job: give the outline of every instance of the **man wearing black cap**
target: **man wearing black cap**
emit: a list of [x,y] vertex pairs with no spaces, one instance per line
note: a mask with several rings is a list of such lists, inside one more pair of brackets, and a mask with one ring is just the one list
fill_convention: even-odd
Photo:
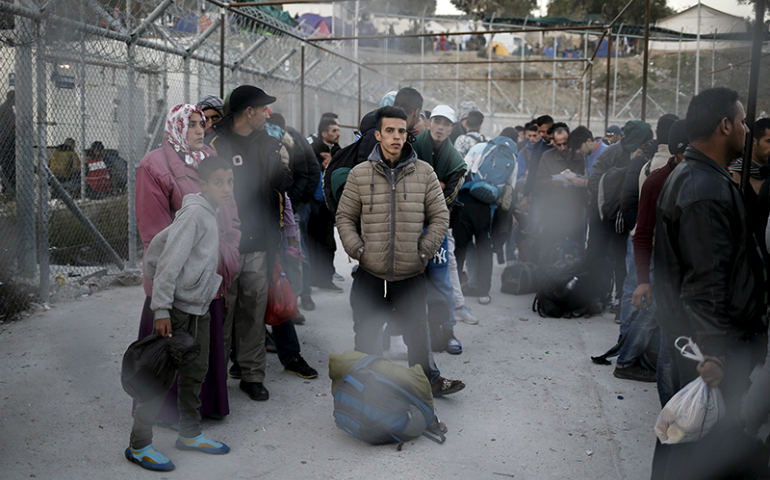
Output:
[[[207,144],[217,151],[218,155],[232,162],[234,174],[234,194],[241,222],[240,263],[228,293],[228,310],[224,327],[225,352],[229,352],[232,332],[234,326],[237,359],[241,369],[240,387],[253,400],[264,401],[270,397],[264,385],[266,359],[264,318],[272,266],[281,242],[282,196],[292,181],[291,170],[281,159],[281,142],[267,133],[265,127],[269,117],[267,106],[277,100],[257,87],[244,85],[235,89],[230,96],[230,114],[213,126],[214,133],[207,138]],[[272,329],[280,360],[286,370],[305,378],[316,378],[317,372],[308,366],[299,353],[300,349],[293,323],[286,322]]]
[[213,132],[213,125],[221,121],[224,116],[224,103],[222,99],[213,95],[207,95],[199,101],[198,106],[204,113],[206,120],[206,125],[205,134],[208,135]]

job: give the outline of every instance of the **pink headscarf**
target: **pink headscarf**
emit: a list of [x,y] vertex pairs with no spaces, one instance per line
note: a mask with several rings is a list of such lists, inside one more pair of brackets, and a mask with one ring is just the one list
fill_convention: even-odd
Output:
[[197,166],[207,155],[202,151],[192,152],[189,148],[187,141],[188,126],[191,116],[196,113],[200,115],[204,122],[206,117],[198,106],[189,104],[179,104],[172,108],[168,115],[165,128],[166,138],[176,151],[185,154],[185,162],[189,165]]

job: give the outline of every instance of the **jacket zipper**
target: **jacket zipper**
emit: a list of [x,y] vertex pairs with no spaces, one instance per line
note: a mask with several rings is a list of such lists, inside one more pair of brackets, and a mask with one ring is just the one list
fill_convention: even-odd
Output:
[[396,187],[398,171],[394,169],[390,169],[390,172],[388,176],[391,183],[391,233],[390,256],[389,274],[388,277],[390,281],[393,281],[394,276],[395,258],[395,252],[396,218]]

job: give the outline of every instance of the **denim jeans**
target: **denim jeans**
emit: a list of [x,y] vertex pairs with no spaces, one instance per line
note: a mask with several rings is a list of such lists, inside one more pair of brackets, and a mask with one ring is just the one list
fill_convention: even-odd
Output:
[[[428,262],[427,271],[427,278],[446,302],[449,309],[449,314],[442,324],[443,330],[453,330],[456,323],[456,319],[454,315],[455,303],[452,283],[450,282],[448,240],[446,236],[439,249],[432,259]],[[429,297],[432,296],[429,289]]]
[[290,319],[278,325],[271,327],[273,337],[280,363],[285,366],[295,360],[300,354],[301,349],[294,324]]
[[311,293],[311,287],[312,273],[310,263],[310,257],[308,247],[308,223],[310,215],[310,207],[308,203],[303,204],[293,205],[295,215],[295,219],[300,219],[295,221],[298,227],[300,248],[301,252],[305,257],[305,261],[302,264],[302,288],[299,296],[309,296]]
[[[635,265],[633,257],[633,245],[629,234],[626,255],[626,262],[627,274],[623,286],[623,293],[621,307],[621,322],[620,333],[625,339],[618,356],[616,364],[618,368],[625,368],[634,364],[645,352],[653,336],[659,329],[658,325],[654,318],[655,302],[647,309],[637,309],[631,304],[634,291],[638,285]],[[638,312],[636,318],[632,320],[633,312]]]

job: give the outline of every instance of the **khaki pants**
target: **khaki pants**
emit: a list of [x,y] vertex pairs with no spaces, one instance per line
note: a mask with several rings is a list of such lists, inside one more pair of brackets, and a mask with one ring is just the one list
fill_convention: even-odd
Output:
[[[183,330],[188,332],[201,346],[201,351],[197,358],[190,364],[178,370],[178,407],[180,416],[179,429],[179,435],[186,438],[192,438],[200,435],[200,416],[199,409],[201,404],[200,397],[201,387],[208,370],[210,323],[210,316],[208,310],[201,316],[191,315],[172,307],[170,314],[172,333]],[[152,443],[152,430],[156,417],[166,398],[165,394],[145,402],[138,403],[134,415],[134,421],[129,444],[135,449],[140,449]]]
[[234,326],[237,359],[242,371],[242,381],[263,383],[265,376],[266,359],[265,340],[265,326],[264,319],[270,280],[268,276],[267,252],[254,252],[240,255],[239,267],[235,277],[227,293],[227,306],[224,324],[224,340],[225,362],[227,363],[231,346],[232,333]]

